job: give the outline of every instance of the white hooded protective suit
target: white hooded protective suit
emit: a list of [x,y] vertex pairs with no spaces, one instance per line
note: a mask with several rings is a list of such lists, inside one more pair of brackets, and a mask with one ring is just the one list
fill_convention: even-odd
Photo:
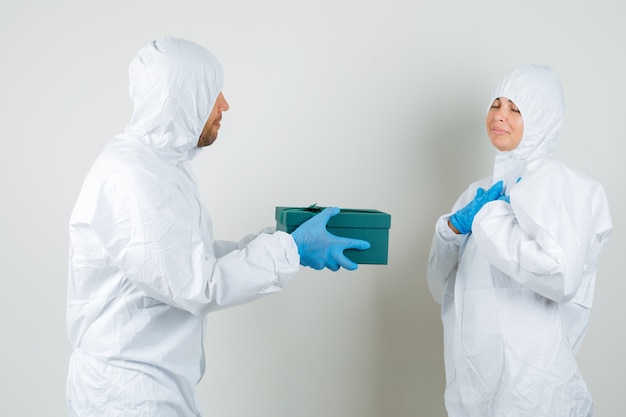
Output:
[[[456,202],[451,212],[438,219],[430,255],[427,276],[432,296],[441,304],[444,330],[444,354],[447,384],[445,395],[446,407],[450,417],[580,417],[592,415],[592,400],[574,359],[587,329],[593,294],[598,256],[612,229],[608,203],[602,186],[590,178],[567,167],[555,159],[555,141],[563,120],[564,104],[560,83],[554,71],[546,67],[523,65],[514,69],[494,91],[490,103],[497,97],[507,97],[519,107],[524,125],[524,133],[519,146],[511,152],[497,152],[493,175],[471,184]],[[471,233],[457,236],[447,225],[449,217],[473,199],[479,186],[486,189],[499,180],[504,181],[511,203],[499,200],[486,204],[475,216]]]
[[70,245],[67,314],[68,335],[74,350],[70,360],[67,388],[69,415],[74,416],[118,416],[183,417],[201,415],[194,388],[204,372],[203,338],[206,312],[246,302],[281,289],[299,270],[299,256],[293,238],[284,232],[261,233],[238,242],[213,241],[211,221],[202,206],[188,162],[196,152],[199,135],[222,88],[223,76],[219,62],[209,51],[189,41],[167,38],[151,43],[141,50],[129,66],[130,94],[134,104],[133,118],[124,133],[112,139],[95,162],[85,180],[70,220]]

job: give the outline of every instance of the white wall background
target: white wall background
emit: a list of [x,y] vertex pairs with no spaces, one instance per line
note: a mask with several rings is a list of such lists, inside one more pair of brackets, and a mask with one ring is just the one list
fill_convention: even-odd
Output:
[[626,291],[620,242],[624,232],[624,116],[626,112],[626,28],[619,0],[575,1],[569,0],[510,2],[492,1],[326,0],[304,1],[274,0],[182,1],[12,1],[3,1],[0,13],[0,194],[1,332],[0,410],[7,416],[64,416],[64,386],[70,347],[65,335],[67,221],[84,175],[109,138],[124,129],[132,110],[127,91],[127,66],[138,49],[154,38],[167,35],[189,38],[210,48],[220,59],[227,73],[224,94],[232,106],[224,118],[219,141],[194,161],[205,203],[213,217],[218,239],[235,239],[273,223],[273,206],[317,204],[379,209],[392,214],[389,266],[362,266],[357,273],[303,270],[285,291],[260,301],[210,315],[206,346],[209,367],[199,389],[207,416],[372,417],[444,416],[442,342],[438,305],[430,298],[425,281],[426,262],[435,219],[448,209],[469,182],[490,173],[493,153],[484,132],[484,114],[491,89],[511,67],[526,62],[550,65],[561,74],[569,110],[560,143],[561,159],[604,183],[614,216],[615,232],[601,259],[592,323],[579,359],[600,416],[622,415],[625,341],[622,296]]

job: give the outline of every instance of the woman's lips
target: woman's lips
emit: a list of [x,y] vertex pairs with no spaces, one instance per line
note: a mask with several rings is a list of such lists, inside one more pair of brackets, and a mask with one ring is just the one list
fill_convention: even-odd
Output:
[[494,128],[491,128],[492,133],[493,133],[496,135],[501,135],[508,134],[508,131],[504,129],[500,128],[492,127]]

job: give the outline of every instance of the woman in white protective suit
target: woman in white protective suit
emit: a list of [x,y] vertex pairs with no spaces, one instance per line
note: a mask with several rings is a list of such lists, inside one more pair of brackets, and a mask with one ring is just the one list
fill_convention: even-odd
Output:
[[512,70],[495,89],[489,103],[486,121],[488,135],[497,150],[493,175],[471,184],[454,205],[451,212],[438,218],[430,254],[427,274],[429,287],[435,300],[442,305],[446,380],[445,403],[450,417],[580,417],[593,415],[592,399],[578,369],[575,358],[587,329],[592,301],[598,257],[612,229],[609,207],[602,186],[590,178],[565,166],[555,158],[555,143],[563,120],[564,104],[560,83],[555,72],[548,67],[521,65]]
[[188,161],[216,139],[222,112],[229,108],[222,94],[223,75],[220,64],[208,50],[191,42],[172,37],[152,42],[140,51],[130,64],[130,94],[134,104],[133,118],[124,133],[113,138],[96,160],[86,178],[70,219],[70,247],[67,301],[67,322],[69,339],[74,349],[70,360],[67,384],[69,416],[103,416],[188,417],[201,415],[195,388],[204,371],[203,339],[207,312],[253,300],[280,290],[293,278],[301,265],[319,269],[356,269],[356,265],[343,255],[344,248],[367,249],[367,242],[333,236],[325,228],[328,218],[339,211],[329,207],[290,234],[268,231],[247,237],[240,242],[213,241],[211,220],[203,208]]

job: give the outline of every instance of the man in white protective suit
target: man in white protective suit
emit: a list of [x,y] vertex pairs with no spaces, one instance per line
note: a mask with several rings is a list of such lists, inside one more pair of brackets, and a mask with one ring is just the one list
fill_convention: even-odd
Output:
[[553,69],[535,65],[521,65],[512,70],[494,90],[490,100],[486,120],[487,133],[497,151],[492,175],[471,184],[455,203],[450,213],[440,217],[436,223],[427,272],[429,288],[436,301],[442,305],[446,383],[445,404],[450,417],[586,417],[593,414],[593,402],[575,360],[588,326],[599,255],[613,227],[604,188],[591,178],[567,167],[555,158],[556,139],[562,124],[565,106],[560,83]]
[[188,417],[201,415],[195,387],[204,373],[203,337],[207,312],[251,301],[280,290],[293,278],[301,265],[319,269],[356,269],[357,265],[342,254],[345,249],[368,249],[368,242],[334,236],[326,231],[326,223],[339,209],[327,208],[290,234],[268,230],[236,242],[213,241],[211,220],[203,208],[189,163],[202,147],[210,146],[216,140],[222,115],[229,107],[222,93],[223,76],[220,64],[208,50],[188,40],[165,38],[150,43],[139,51],[129,66],[130,94],[134,104],[133,116],[125,131],[111,140],[94,163],[85,180],[70,219],[70,245],[67,308],[68,335],[73,348],[67,379],[67,402],[70,416],[113,416]]

